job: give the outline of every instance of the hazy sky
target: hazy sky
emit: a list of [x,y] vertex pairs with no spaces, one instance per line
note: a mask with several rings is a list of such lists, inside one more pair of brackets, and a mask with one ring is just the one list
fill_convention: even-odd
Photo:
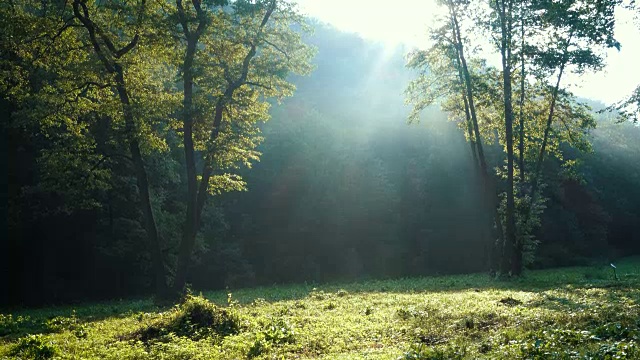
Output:
[[[443,12],[434,5],[434,0],[395,0],[391,2],[364,0],[299,0],[301,10],[311,16],[331,24],[341,30],[357,33],[366,38],[386,43],[391,46],[401,43],[419,47],[425,43],[427,27],[433,23],[434,17]],[[575,84],[570,87],[577,95],[603,101],[607,103],[619,100],[629,95],[640,82],[640,72],[637,67],[640,62],[640,32],[633,22],[631,13],[625,10],[617,12],[616,39],[622,43],[621,51],[609,50],[606,69],[599,73],[568,77],[564,84]]]

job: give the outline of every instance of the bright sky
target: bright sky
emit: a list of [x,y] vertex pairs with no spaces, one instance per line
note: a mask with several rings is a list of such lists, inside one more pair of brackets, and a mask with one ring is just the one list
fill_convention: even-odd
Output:
[[[435,17],[443,14],[443,10],[439,9],[433,0],[397,0],[391,1],[351,0],[298,0],[303,12],[322,21],[329,23],[341,30],[360,34],[364,38],[382,42],[391,46],[402,43],[418,47],[425,42],[427,29],[433,22]],[[638,67],[640,56],[640,30],[633,23],[632,14],[628,11],[624,10],[617,13],[616,38],[622,45],[621,51],[609,50],[606,69],[599,73],[568,77],[564,85],[571,84],[571,90],[577,95],[610,103],[621,99],[630,94],[640,82],[640,73]]]

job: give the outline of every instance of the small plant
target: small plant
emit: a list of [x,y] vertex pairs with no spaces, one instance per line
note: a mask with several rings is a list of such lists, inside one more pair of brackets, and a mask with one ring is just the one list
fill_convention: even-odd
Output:
[[[263,298],[257,298],[253,300],[251,304],[253,306],[264,306],[268,304],[268,302]],[[228,304],[233,301],[231,299],[231,294],[229,292],[228,297]]]
[[593,354],[591,354],[592,358],[605,359],[636,359],[640,358],[640,347],[636,342],[632,341],[627,342],[622,341],[609,344],[605,344],[601,345],[597,352]]
[[422,344],[415,344],[411,346],[410,350],[404,353],[398,360],[460,360],[465,358],[466,353],[466,349],[448,345],[444,346],[433,347]]
[[296,301],[294,304],[294,307],[297,309],[306,309],[307,307],[304,302],[300,301]]
[[256,339],[250,348],[247,354],[247,358],[254,358],[262,355],[267,353],[271,348],[271,344],[265,339],[263,334],[258,334]]
[[372,307],[371,306],[367,306],[364,312],[365,315],[368,316],[374,313],[372,312],[374,311]]
[[327,298],[327,294],[323,291],[316,288],[313,288],[309,294],[309,296],[311,299],[318,300],[323,300]]
[[13,356],[23,359],[44,360],[51,359],[59,353],[52,341],[46,342],[42,336],[34,335],[29,335],[29,336],[21,338],[10,353]]
[[14,316],[10,314],[0,314],[0,337],[10,335],[17,337],[29,334],[51,332],[51,330],[42,319],[38,319],[27,316]]
[[324,308],[326,310],[333,310],[337,308],[337,304],[334,302],[332,301],[328,303]]
[[341,289],[335,294],[339,297],[344,297],[348,295],[348,292],[346,290],[342,289]]
[[580,355],[573,348],[598,340],[598,338],[592,335],[589,331],[583,330],[583,331],[563,329],[555,329],[551,330],[541,330],[533,333],[529,340],[519,342],[513,341],[520,344],[520,353],[523,358],[551,358],[566,359],[575,358]]
[[640,340],[640,324],[635,326],[621,323],[622,322],[614,322],[605,324],[596,328],[594,332],[597,337],[605,339],[621,340],[630,339]]
[[408,320],[414,318],[424,318],[428,317],[428,313],[426,311],[416,310],[415,308],[411,307],[407,309],[401,308],[400,308],[396,310],[396,315],[402,319],[404,320]]
[[400,308],[396,310],[396,315],[400,318],[404,320],[408,320],[409,319],[413,316],[411,312],[411,311],[408,310],[403,308]]
[[88,334],[84,326],[81,326],[73,330],[74,335],[79,339],[86,339],[88,335]]
[[478,351],[482,354],[484,354],[489,352],[492,350],[492,346],[490,343],[484,342],[479,346],[479,347]]
[[281,318],[272,319],[272,320],[264,326],[262,333],[265,340],[275,344],[294,343],[295,341],[295,332],[290,324],[285,320]]
[[617,268],[612,262],[610,265],[613,271],[614,277],[615,280],[619,281],[619,279],[617,273]]
[[469,329],[473,329],[476,327],[475,320],[471,317],[467,317],[463,319],[462,324],[461,324],[463,328]]
[[48,332],[55,332],[72,331],[78,338],[82,338],[86,337],[86,331],[83,325],[77,317],[75,310],[73,310],[70,317],[57,316],[50,319],[45,322],[45,326]]
[[[227,305],[230,307],[235,307],[239,306],[239,302],[232,297],[232,293],[228,292],[230,293],[227,293]],[[202,297],[201,295],[200,297]]]
[[498,302],[504,305],[512,307],[513,306],[522,305],[522,301],[515,299],[511,297],[506,297],[502,299]]

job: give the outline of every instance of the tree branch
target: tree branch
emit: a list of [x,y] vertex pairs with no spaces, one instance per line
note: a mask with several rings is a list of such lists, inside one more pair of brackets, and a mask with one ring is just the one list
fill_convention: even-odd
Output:
[[[97,39],[96,34],[96,28],[93,22],[89,19],[89,15],[88,10],[85,3],[80,0],[74,0],[73,5],[74,14],[81,22],[87,30],[89,34],[90,40],[96,53],[96,54],[107,70],[108,72],[113,73],[115,69],[112,63],[108,59],[104,53]],[[80,7],[82,7],[82,12],[81,14]]]
[[186,37],[190,37],[190,31],[188,27],[188,21],[187,23],[184,7],[182,3],[182,0],[176,0],[176,4],[178,11],[178,19],[183,29],[183,31]]
[[273,43],[265,39],[263,39],[264,42],[270,45],[278,51],[283,54],[288,61],[290,61],[290,57],[288,53]]
[[273,88],[267,85],[262,84],[248,81],[244,82],[244,85],[248,85],[253,86],[260,87],[265,89],[272,90]]

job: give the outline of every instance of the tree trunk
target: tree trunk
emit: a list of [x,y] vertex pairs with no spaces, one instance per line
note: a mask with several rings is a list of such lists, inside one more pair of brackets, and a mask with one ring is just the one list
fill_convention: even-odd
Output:
[[[116,88],[123,110],[123,116],[136,178],[143,216],[144,226],[151,251],[152,264],[154,273],[154,282],[156,293],[159,297],[165,297],[167,290],[164,263],[157,230],[150,198],[150,189],[146,170],[140,149],[134,115],[131,109],[131,102],[124,78],[124,71],[120,64],[114,60],[123,56],[136,46],[139,39],[138,34],[125,46],[117,50],[112,42],[96,25],[91,19],[87,5],[79,0],[75,0],[72,4],[74,15],[88,32],[91,44],[95,53],[107,71],[115,76]],[[102,47],[98,37],[106,44],[106,50]],[[143,6],[141,11],[145,11]],[[108,57],[105,52],[109,53]]]
[[506,229],[505,256],[503,260],[502,267],[503,272],[509,272],[513,275],[520,275],[522,271],[522,253],[518,251],[515,223],[514,173],[513,122],[512,88],[511,85],[511,49],[510,45],[511,23],[511,2],[509,2],[509,10],[506,9],[505,0],[496,1],[496,3],[500,18],[501,30],[501,52],[503,72],[504,109],[505,125],[505,130],[507,153],[507,200],[505,218],[506,216]]
[[471,120],[469,106],[467,98],[465,93],[462,94],[464,104],[465,112],[465,121],[467,129],[467,134],[469,138],[470,148],[474,163],[474,166],[479,173],[480,168],[476,145],[475,144],[472,121]]
[[185,155],[185,161],[187,180],[187,206],[181,241],[179,246],[177,264],[173,286],[174,296],[184,291],[190,258],[194,247],[200,221],[200,214],[197,203],[198,195],[198,186],[194,144],[193,137],[194,114],[193,101],[194,79],[193,67],[199,39],[206,27],[207,22],[200,3],[195,1],[193,4],[197,15],[198,27],[193,31],[189,29],[189,22],[181,1],[177,0],[178,17],[187,43],[183,65],[183,128],[183,143]]
[[538,155],[534,176],[532,183],[531,198],[533,203],[537,194],[538,187],[539,183],[539,179],[542,169],[542,165],[543,163],[551,127],[552,125],[555,107],[556,102],[562,75],[564,70],[565,64],[563,63],[560,68],[559,75],[558,75],[556,84],[552,92],[552,96],[549,111],[542,144]]
[[518,146],[519,152],[519,166],[520,182],[520,186],[524,185],[525,181],[524,146],[524,111],[525,89],[525,61],[524,50],[525,42],[524,38],[525,34],[524,25],[524,18],[521,18],[521,67],[520,92],[519,115],[519,142]]
[[493,271],[494,257],[497,237],[499,243],[503,242],[503,236],[501,220],[497,211],[497,200],[496,196],[495,185],[490,176],[485,156],[475,107],[472,83],[471,78],[464,53],[464,48],[461,38],[460,27],[457,18],[455,6],[449,1],[450,14],[453,27],[454,40],[457,52],[459,64],[459,75],[466,91],[465,98],[465,110],[468,108],[470,115],[470,124],[475,136],[474,142],[477,152],[477,157],[479,161],[480,171],[484,192],[484,201],[487,206],[487,214],[494,214],[494,220],[489,222],[491,232],[493,232],[493,222],[495,222],[497,235],[493,238],[490,237],[489,249],[487,257],[487,261],[490,271]]
[[135,172],[138,189],[144,221],[144,225],[151,250],[152,265],[154,273],[156,294],[161,298],[165,296],[167,291],[164,263],[158,235],[157,228],[151,204],[150,191],[148,177],[137,138],[135,126],[135,120],[131,108],[129,96],[124,82],[123,71],[118,63],[114,64],[116,83],[116,87],[123,109],[126,131],[129,138],[129,147]]
[[[185,154],[187,162],[187,171],[189,179],[188,190],[187,218],[185,224],[182,240],[180,244],[177,265],[173,287],[175,294],[183,291],[186,281],[188,267],[193,249],[203,209],[207,199],[209,182],[213,172],[213,151],[205,157],[200,184],[198,185],[196,175],[192,136],[193,115],[192,110],[193,81],[192,66],[199,38],[205,28],[206,22],[198,1],[196,11],[200,20],[197,28],[193,33],[189,30],[181,0],[177,0],[178,12],[183,31],[187,38],[188,44],[184,67],[185,87],[183,104],[185,108],[184,118],[185,128],[183,141],[185,145]],[[226,90],[216,103],[212,128],[209,139],[214,146],[219,133],[223,118],[224,107],[233,97],[234,92],[246,83],[250,64],[257,51],[256,45],[252,44],[249,51],[243,60],[240,76],[234,81],[227,80],[228,82]],[[276,7],[276,1],[272,0],[263,17],[258,34],[259,36]],[[190,150],[186,149],[189,144]]]
[[197,199],[198,191],[195,154],[193,135],[194,110],[193,107],[193,89],[194,85],[193,72],[193,64],[198,38],[193,35],[187,37],[187,48],[185,56],[183,69],[184,79],[183,102],[183,141],[187,178],[187,207],[181,242],[179,248],[177,266],[173,286],[173,290],[177,294],[183,291],[186,281],[186,275],[189,261],[199,226],[199,217],[197,214]]
[[540,177],[549,136],[552,124],[558,94],[561,81],[567,61],[567,56],[566,52],[573,36],[573,32],[569,35],[569,39],[566,44],[564,57],[560,67],[555,86],[552,92],[552,94],[547,121],[540,150],[538,156],[532,180],[532,185],[530,195],[531,202],[524,215],[523,224],[528,222],[536,202],[538,193]]

